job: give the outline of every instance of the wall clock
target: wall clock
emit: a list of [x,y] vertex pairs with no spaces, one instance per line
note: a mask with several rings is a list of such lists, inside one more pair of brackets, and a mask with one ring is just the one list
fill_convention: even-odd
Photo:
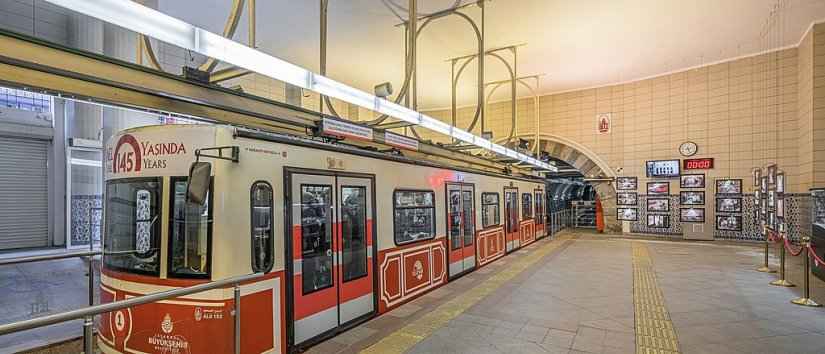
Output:
[[679,146],[679,151],[681,155],[687,157],[695,155],[698,151],[698,145],[695,143],[690,141],[686,141]]

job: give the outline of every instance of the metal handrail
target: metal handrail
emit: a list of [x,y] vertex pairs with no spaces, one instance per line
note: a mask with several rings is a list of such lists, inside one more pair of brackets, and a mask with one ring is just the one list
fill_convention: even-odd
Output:
[[17,264],[46,261],[80,257],[86,257],[99,255],[103,252],[99,250],[93,250],[91,251],[86,251],[72,252],[57,254],[46,255],[30,256],[10,258],[0,259],[0,266],[14,265]]
[[91,338],[93,322],[93,316],[145,304],[179,297],[230,286],[234,286],[235,346],[235,352],[240,353],[240,283],[254,280],[264,275],[264,273],[254,273],[246,275],[233,277],[202,284],[139,296],[123,300],[88,307],[7,324],[0,325],[0,335],[3,335],[78,319],[84,319],[84,346],[87,353],[92,353],[92,342]]

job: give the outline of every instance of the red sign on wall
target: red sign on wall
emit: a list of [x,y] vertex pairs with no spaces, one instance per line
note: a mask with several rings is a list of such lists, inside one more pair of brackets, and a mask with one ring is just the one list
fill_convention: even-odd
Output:
[[714,158],[699,158],[697,159],[685,159],[683,163],[684,169],[685,170],[711,169],[714,167]]

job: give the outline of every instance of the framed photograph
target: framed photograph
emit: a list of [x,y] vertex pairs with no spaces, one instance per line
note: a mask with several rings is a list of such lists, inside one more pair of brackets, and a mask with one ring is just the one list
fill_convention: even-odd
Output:
[[777,166],[774,164],[772,164],[767,166],[767,172],[766,172],[768,180],[768,184],[775,184],[776,182]]
[[680,191],[680,204],[685,205],[705,205],[705,191]]
[[638,212],[636,208],[617,208],[617,220],[630,221],[638,221]]
[[680,160],[658,160],[654,161],[646,161],[646,176],[650,178],[667,178],[678,177],[680,174]]
[[773,209],[776,205],[777,194],[775,190],[770,190],[767,196],[767,205],[768,209]]
[[779,197],[776,201],[776,217],[784,220],[785,216],[784,204],[784,198]]
[[770,211],[768,212],[767,221],[767,227],[770,229],[775,230],[776,228],[776,216],[774,211]]
[[785,191],[785,175],[783,171],[779,171],[776,175],[776,191],[779,193],[784,193]]
[[705,188],[705,174],[684,174],[680,176],[680,188]]
[[768,181],[767,176],[762,176],[760,182],[760,191],[761,191],[763,195],[767,193],[768,189]]
[[670,224],[669,215],[657,214],[647,214],[647,227],[652,228],[669,228]]
[[753,187],[755,188],[760,186],[761,180],[762,175],[761,177],[762,172],[761,168],[754,168],[752,172],[753,180]]
[[725,197],[723,198],[716,198],[716,212],[733,213],[742,213],[742,198],[731,198]]
[[716,181],[716,194],[742,194],[742,179],[721,179]]
[[680,211],[680,221],[687,223],[705,223],[705,208],[681,208]]
[[669,182],[647,182],[647,195],[669,195]]
[[617,195],[617,205],[624,206],[634,206],[638,204],[638,194],[635,192],[618,192]]
[[716,226],[717,230],[732,231],[742,231],[742,217],[734,215],[716,215]]
[[767,210],[768,212],[767,205],[767,198],[763,198],[759,201],[760,207],[760,214],[763,218],[767,216]]
[[669,208],[670,200],[667,198],[648,198],[646,202],[647,204],[647,212],[667,212],[671,209]]
[[616,177],[616,190],[637,190],[638,184],[637,177]]

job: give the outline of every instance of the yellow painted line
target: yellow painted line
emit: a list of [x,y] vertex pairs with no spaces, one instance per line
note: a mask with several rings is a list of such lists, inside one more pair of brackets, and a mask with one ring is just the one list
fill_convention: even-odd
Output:
[[480,284],[472,288],[449,301],[444,303],[425,315],[415,320],[360,352],[367,354],[404,353],[418,343],[423,340],[490,294],[507,281],[515,277],[532,265],[556,249],[566,241],[573,237],[569,234],[564,234],[524,256],[518,256],[507,266]]
[[650,256],[646,244],[639,242],[632,242],[633,258],[633,296],[635,316],[636,354],[643,354],[672,354],[680,354],[677,336],[668,311],[666,307],[663,295],[658,285]]

